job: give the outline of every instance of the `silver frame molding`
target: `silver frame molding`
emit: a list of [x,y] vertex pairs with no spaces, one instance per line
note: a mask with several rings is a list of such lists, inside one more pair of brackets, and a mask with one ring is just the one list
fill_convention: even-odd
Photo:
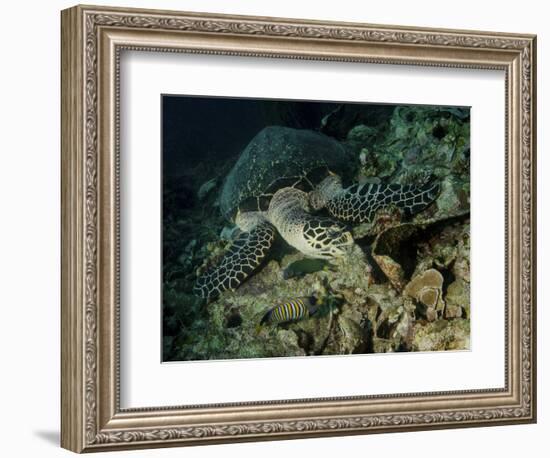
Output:
[[[536,36],[527,35],[238,16],[85,6],[78,6],[62,11],[62,327],[62,446],[76,452],[297,438],[536,422],[536,148]],[[142,409],[121,409],[119,401],[119,284],[119,72],[120,52],[126,49],[143,51],[235,55],[261,57],[504,70],[506,74],[506,131],[506,188],[503,194],[506,204],[505,239],[506,273],[505,388],[497,389],[295,400],[196,406],[177,406]]]

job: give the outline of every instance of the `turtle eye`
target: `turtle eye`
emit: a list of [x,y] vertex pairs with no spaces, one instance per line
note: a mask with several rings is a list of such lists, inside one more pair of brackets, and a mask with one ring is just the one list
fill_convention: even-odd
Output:
[[334,239],[340,237],[346,230],[346,228],[342,226],[338,225],[331,225],[327,230],[327,234],[330,238]]
[[329,237],[333,238],[338,237],[341,233],[342,232],[340,228],[333,226],[329,228],[328,227],[327,233]]

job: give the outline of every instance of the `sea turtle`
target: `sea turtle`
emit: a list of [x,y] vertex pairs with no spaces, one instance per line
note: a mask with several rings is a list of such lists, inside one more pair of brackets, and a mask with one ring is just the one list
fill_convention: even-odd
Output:
[[[350,176],[353,159],[341,143],[319,132],[271,126],[259,132],[243,151],[224,182],[220,197],[220,209],[227,219],[237,225],[241,233],[232,244],[218,265],[198,277],[194,290],[195,294],[207,299],[213,299],[226,290],[237,288],[261,263],[268,253],[277,233],[290,245],[311,258],[328,259],[345,255],[347,247],[354,242],[346,224],[371,221],[378,209],[393,206],[410,215],[421,211],[433,202],[439,193],[439,182],[427,181],[418,185],[378,184],[354,184],[344,189],[342,182]],[[318,215],[314,212],[324,208],[329,216]]]

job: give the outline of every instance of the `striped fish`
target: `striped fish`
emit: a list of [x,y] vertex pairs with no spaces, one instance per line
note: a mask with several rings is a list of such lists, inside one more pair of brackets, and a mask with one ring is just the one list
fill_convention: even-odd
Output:
[[312,297],[298,298],[279,304],[267,311],[260,322],[260,326],[267,324],[276,324],[302,320],[315,314],[319,308],[317,304],[317,298],[310,296]]

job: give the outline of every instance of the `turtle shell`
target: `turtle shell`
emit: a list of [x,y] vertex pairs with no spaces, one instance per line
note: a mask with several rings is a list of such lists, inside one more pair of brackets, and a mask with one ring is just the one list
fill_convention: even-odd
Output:
[[238,211],[266,211],[271,197],[278,189],[290,186],[309,191],[324,178],[330,171],[344,177],[349,174],[353,162],[350,155],[340,142],[318,132],[277,126],[263,128],[248,144],[227,176],[222,189],[220,199],[220,207],[223,214],[227,219],[232,220]]

